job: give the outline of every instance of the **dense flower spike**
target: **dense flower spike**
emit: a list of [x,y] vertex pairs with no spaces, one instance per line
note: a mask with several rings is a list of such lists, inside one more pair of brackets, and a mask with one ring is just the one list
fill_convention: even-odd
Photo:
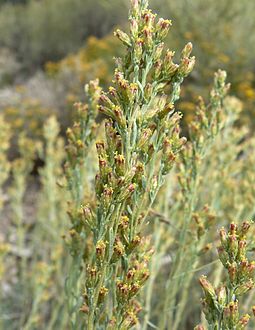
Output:
[[[181,191],[182,205],[185,215],[185,221],[176,239],[180,242],[180,246],[173,262],[166,288],[163,317],[160,320],[160,328],[172,327],[173,330],[177,330],[182,320],[185,308],[185,290],[189,291],[188,290],[193,276],[187,276],[185,283],[185,289],[183,289],[183,280],[182,276],[185,272],[189,273],[191,265],[196,268],[198,261],[198,257],[210,249],[210,244],[205,245],[203,241],[206,233],[214,223],[215,215],[213,211],[206,204],[201,210],[201,206],[198,195],[199,187],[203,182],[203,173],[205,164],[214,146],[219,138],[229,126],[233,124],[235,116],[235,111],[230,111],[225,103],[225,99],[229,86],[226,82],[226,73],[220,70],[215,73],[214,85],[207,104],[200,98],[197,106],[196,119],[190,124],[189,131],[189,140],[181,150],[179,154],[180,161],[177,162],[178,176]],[[171,167],[171,162],[174,158],[172,153],[168,153],[169,141],[165,140],[164,157],[168,157],[167,165]],[[182,55],[184,59],[189,55],[192,49],[191,43],[182,50]],[[178,146],[178,141],[174,138],[170,145]],[[196,239],[189,234],[195,230]],[[179,301],[183,302],[175,312],[175,306],[179,305]],[[190,249],[185,249],[188,244]]]
[[228,281],[217,289],[214,288],[207,280],[205,276],[200,277],[200,283],[203,289],[205,296],[202,303],[204,313],[210,328],[217,329],[224,329],[228,330],[233,329],[244,329],[249,322],[250,316],[247,314],[240,317],[239,314],[239,298],[250,290],[254,288],[254,279],[255,275],[254,271],[255,267],[255,261],[248,261],[245,235],[249,230],[250,226],[250,222],[244,222],[239,228],[235,223],[231,223],[228,233],[226,232],[224,228],[220,229],[220,238],[221,244],[218,249],[219,257],[228,274]]
[[[84,250],[85,238],[94,242],[89,259],[86,266],[84,305],[81,309],[86,316],[86,325],[89,330],[114,326],[118,328],[129,328],[138,322],[137,315],[141,308],[134,308],[133,300],[149,277],[148,262],[152,253],[148,240],[142,234],[143,224],[162,184],[186,142],[186,138],[181,138],[179,126],[181,115],[175,111],[174,104],[180,96],[180,86],[183,80],[190,72],[194,65],[194,57],[190,57],[192,47],[190,43],[183,49],[180,65],[174,63],[174,52],[169,50],[164,53],[164,40],[171,26],[171,21],[156,17],[148,8],[148,0],[132,0],[130,12],[130,35],[118,29],[114,34],[127,48],[127,55],[122,59],[116,59],[116,68],[113,83],[108,92],[101,92],[96,82],[91,84],[87,89],[92,101],[89,106],[77,104],[79,119],[72,129],[67,132],[69,142],[66,170],[70,190],[75,192],[74,186],[79,184],[80,169],[87,143],[91,141],[92,126],[88,115],[98,102],[97,110],[109,118],[105,121],[105,139],[96,143],[99,171],[95,178],[96,203],[79,208],[82,201],[82,192],[73,199],[77,202],[70,204],[69,214],[73,225],[70,234],[71,239],[70,248],[74,255]],[[94,279],[90,278],[92,269],[96,270]]]
[[[88,187],[89,183],[86,184],[86,175],[87,155],[97,133],[97,125],[96,120],[98,112],[98,108],[99,98],[101,94],[101,90],[98,79],[90,82],[85,87],[86,96],[88,100],[87,104],[80,103],[75,103],[74,107],[76,111],[76,119],[72,128],[68,128],[66,133],[68,142],[66,147],[67,159],[65,166],[65,174],[67,183],[67,187],[70,194],[67,213],[71,222],[71,227],[68,234],[65,238],[66,243],[73,258],[73,266],[70,271],[66,285],[66,292],[69,300],[68,305],[71,323],[73,327],[77,327],[78,318],[75,310],[80,294],[80,284],[79,280],[82,272],[82,265],[83,261],[89,254],[90,246],[89,239],[87,235],[87,228],[84,232],[82,229],[91,227],[93,218],[90,207],[84,204],[85,195],[89,191]],[[98,145],[98,149],[103,150],[103,146]],[[87,246],[84,248],[85,241]],[[86,307],[81,310],[85,311]],[[82,203],[85,206],[82,208]]]

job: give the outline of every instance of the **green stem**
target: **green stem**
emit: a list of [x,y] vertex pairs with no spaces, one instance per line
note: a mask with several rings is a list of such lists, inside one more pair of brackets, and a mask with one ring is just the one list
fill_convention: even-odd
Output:
[[[158,265],[158,258],[155,256],[152,261],[150,267],[151,273],[147,286],[145,304],[145,309],[146,313],[144,318],[142,330],[146,330],[150,319],[151,307],[151,302],[153,290],[153,286],[157,275]],[[161,239],[163,227],[161,224],[158,229],[158,224],[156,220],[155,225],[155,230],[156,234],[154,247],[156,251],[160,248],[159,247]]]

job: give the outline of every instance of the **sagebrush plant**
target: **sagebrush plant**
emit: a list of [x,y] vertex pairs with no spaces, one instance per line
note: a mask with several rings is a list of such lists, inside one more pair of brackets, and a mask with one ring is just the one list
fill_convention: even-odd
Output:
[[80,296],[81,284],[79,280],[82,270],[82,262],[85,256],[89,256],[88,248],[87,231],[83,231],[81,220],[83,216],[81,206],[86,198],[90,198],[89,187],[89,172],[86,165],[89,160],[88,154],[92,143],[97,135],[98,125],[96,119],[98,111],[97,107],[101,91],[98,80],[93,80],[84,88],[88,97],[88,104],[84,104],[80,102],[75,104],[76,112],[76,120],[73,126],[67,130],[68,143],[66,147],[67,155],[67,160],[65,166],[65,171],[67,182],[67,187],[70,193],[70,199],[68,203],[68,214],[72,224],[68,237],[66,237],[66,242],[73,259],[73,265],[70,270],[66,283],[66,290],[68,298],[68,308],[71,320],[72,327],[77,328],[78,324],[77,314],[76,310],[80,303]]
[[21,262],[19,265],[20,269],[19,269],[21,278],[23,277],[26,270],[27,265],[26,248],[26,232],[28,229],[29,224],[25,220],[23,199],[26,191],[30,173],[33,167],[33,162],[35,158],[36,144],[31,140],[24,133],[19,136],[18,145],[19,157],[14,160],[11,164],[11,169],[12,179],[13,179],[8,192],[10,197],[10,201],[12,214],[12,219],[14,227],[13,230],[17,236],[17,240],[18,254],[20,254]]
[[64,141],[59,135],[60,131],[60,126],[56,118],[52,115],[45,123],[43,127],[43,134],[46,146],[40,145],[39,152],[39,157],[45,161],[45,165],[40,171],[40,181],[42,186],[39,204],[39,218],[41,222],[41,225],[44,230],[46,235],[57,232],[64,228],[65,223],[57,222],[60,211],[65,206],[65,197],[63,189],[57,184],[59,180],[61,180],[63,176],[62,164],[65,158]]
[[[9,162],[12,176],[9,180],[9,189],[4,191],[8,199],[1,213],[1,226],[3,222],[4,241],[0,245],[0,255],[2,264],[1,271],[1,294],[0,299],[1,321],[0,329],[52,329],[65,328],[68,317],[67,308],[64,299],[65,275],[69,260],[61,234],[66,230],[68,224],[66,214],[66,192],[55,183],[64,175],[62,166],[64,159],[63,138],[59,137],[59,125],[53,116],[43,125],[44,137],[44,145],[38,144],[21,134],[18,141],[19,151],[19,157]],[[40,156],[44,161],[44,167],[39,170],[40,178],[40,190],[38,179],[31,176],[31,170],[34,165],[35,152],[39,152]],[[8,226],[4,225],[6,217]],[[31,199],[32,192],[35,196]],[[6,143],[9,135],[6,135]]]
[[92,204],[84,205],[82,209],[83,215],[70,231],[75,240],[88,234],[93,238],[93,245],[90,250],[90,256],[84,266],[85,278],[84,305],[80,308],[86,315],[87,329],[132,327],[138,322],[137,315],[141,308],[135,298],[149,276],[148,262],[152,253],[148,238],[141,232],[147,220],[147,216],[166,175],[171,169],[176,157],[187,140],[180,137],[179,123],[181,116],[173,107],[180,95],[180,84],[193,68],[195,61],[194,57],[190,57],[193,45],[187,44],[183,50],[180,65],[173,63],[174,52],[169,50],[164,53],[164,40],[171,25],[169,20],[160,19],[156,22],[156,16],[148,8],[148,1],[131,1],[130,20],[130,35],[118,29],[115,34],[128,49],[125,58],[116,60],[117,66],[115,72],[114,87],[110,87],[107,93],[101,92],[98,109],[109,118],[105,123],[105,139],[96,143],[99,162],[99,171],[95,179],[96,201]]
[[[197,280],[200,274],[206,274],[213,285],[212,300],[207,292],[203,303],[210,329],[238,329],[247,322],[255,291],[239,294],[253,286],[253,271],[254,229],[251,225],[246,253],[244,232],[248,227],[248,221],[242,226],[242,219],[253,219],[255,212],[254,203],[255,193],[254,184],[255,140],[246,126],[239,127],[235,125],[242,107],[239,100],[226,95],[229,88],[224,71],[218,71],[208,100],[198,99],[196,115],[190,123],[188,139],[183,137],[181,114],[176,110],[182,81],[194,66],[194,58],[190,56],[192,44],[185,45],[179,64],[173,64],[174,52],[163,48],[163,43],[171,24],[169,20],[159,19],[149,10],[147,1],[132,0],[130,14],[130,34],[117,30],[115,34],[126,47],[126,55],[116,61],[116,69],[112,86],[104,93],[99,86],[99,80],[92,80],[86,87],[87,103],[75,103],[75,122],[67,132],[66,159],[64,167],[64,146],[59,134],[60,127],[52,116],[43,127],[44,144],[37,145],[36,141],[27,138],[27,134],[18,134],[20,150],[19,157],[10,162],[7,156],[10,146],[11,129],[0,116],[0,184],[4,203],[1,210],[0,264],[0,329],[130,329],[192,329],[199,321],[201,316],[199,284]],[[226,259],[223,268],[212,246],[218,243],[217,228],[229,226],[233,218],[238,225],[231,225],[229,233],[220,230],[223,239],[219,251]],[[44,163],[35,178],[31,173],[36,152]],[[255,319],[251,317],[246,329],[254,329]],[[211,286],[203,276],[200,281],[206,289]],[[208,326],[203,315],[199,329]],[[100,74],[100,83],[106,84],[107,76]],[[225,292],[227,298],[219,303],[218,296]],[[241,316],[237,318],[237,304]],[[99,46],[105,50],[103,40]],[[77,61],[70,56],[70,62]],[[11,169],[11,177],[7,181]]]
[[[226,73],[223,71],[219,71],[215,75],[214,87],[210,94],[210,100],[207,106],[202,98],[200,98],[196,113],[196,119],[190,123],[189,136],[190,134],[190,140],[186,147],[181,151],[181,160],[178,164],[178,178],[182,193],[181,205],[183,212],[182,216],[184,218],[179,236],[176,237],[180,243],[171,266],[171,270],[168,282],[166,286],[166,297],[164,305],[164,314],[161,319],[161,327],[164,328],[168,323],[168,326],[172,325],[173,329],[177,329],[181,320],[183,311],[187,302],[187,292],[193,275],[187,275],[185,272],[196,268],[198,261],[197,254],[204,244],[204,233],[213,223],[215,217],[210,209],[210,205],[202,205],[198,203],[199,197],[198,189],[202,182],[203,171],[206,158],[217,139],[217,138],[231,121],[229,117],[227,104],[223,105],[224,99],[229,88],[226,84]],[[191,241],[190,236],[191,230],[194,232]],[[174,309],[176,304],[179,306],[176,312]],[[185,251],[188,244],[190,251]],[[193,238],[195,233],[196,239]],[[193,228],[196,221],[196,226]]]
[[[56,322],[60,328],[65,324],[67,311],[63,303],[64,292],[64,279],[62,275],[69,260],[65,255],[66,251],[61,236],[65,232],[67,225],[65,214],[66,208],[66,193],[57,183],[63,176],[63,170],[62,166],[65,154],[64,149],[64,140],[59,135],[60,127],[55,117],[51,116],[44,124],[43,129],[44,144],[38,145],[38,151],[40,158],[44,160],[44,167],[39,170],[41,189],[38,196],[36,215],[36,221],[27,248],[33,250],[33,259],[29,265],[34,276],[31,280],[30,289],[32,293],[32,307],[24,323],[23,328],[28,330],[34,327],[42,327],[54,328]],[[55,295],[58,295],[58,300],[54,302],[55,306],[54,310],[49,314],[49,308]],[[38,251],[36,247],[39,241],[42,251]],[[44,321],[40,320],[44,314]],[[57,320],[61,316],[62,321]],[[51,244],[47,243],[51,240]]]
[[[156,224],[151,228],[156,250],[151,262],[152,275],[149,280],[149,285],[144,289],[146,313],[143,322],[143,329],[152,326],[159,326],[160,330],[165,328],[176,329],[189,329],[192,325],[189,320],[194,319],[199,312],[196,304],[191,305],[190,301],[197,295],[196,273],[205,267],[216,283],[222,277],[221,270],[211,254],[213,244],[216,239],[214,232],[217,225],[229,223],[235,215],[239,222],[243,217],[250,218],[254,215],[254,209],[250,201],[253,195],[247,180],[253,185],[253,174],[249,173],[251,169],[250,164],[254,162],[254,155],[253,151],[254,139],[247,137],[247,128],[237,129],[233,125],[241,109],[240,102],[232,97],[227,97],[224,101],[214,106],[198,107],[198,114],[202,113],[192,124],[200,127],[184,148],[177,168],[178,172],[173,174],[168,181],[168,186],[162,197],[162,193],[156,211],[151,212],[151,220]],[[199,118],[208,119],[218,113],[222,119],[214,119],[219,125],[212,125],[215,129],[213,135],[205,124],[204,130]],[[190,200],[193,200],[193,210],[190,215]],[[195,178],[198,183],[195,190],[193,183]],[[181,187],[176,183],[178,176]],[[162,314],[162,305],[166,307]],[[249,300],[254,296],[252,291]],[[159,221],[155,222],[155,215]],[[165,281],[169,275],[169,281]],[[201,153],[203,149],[207,151]],[[157,291],[157,295],[152,294]]]
[[[220,239],[221,243],[218,249],[218,255],[222,264],[227,271],[227,277],[226,281],[216,288],[208,281],[206,276],[201,276],[199,280],[204,292],[205,297],[202,300],[203,311],[207,320],[209,328],[207,329],[222,330],[232,330],[230,329],[240,330],[246,328],[250,318],[249,314],[240,315],[239,299],[249,291],[254,288],[254,278],[255,262],[248,259],[248,251],[249,245],[247,245],[246,237],[252,223],[245,221],[239,228],[235,223],[231,223],[228,233],[224,228],[220,228]],[[195,328],[198,329],[205,329],[202,325]],[[252,307],[253,312],[255,311],[255,307]]]

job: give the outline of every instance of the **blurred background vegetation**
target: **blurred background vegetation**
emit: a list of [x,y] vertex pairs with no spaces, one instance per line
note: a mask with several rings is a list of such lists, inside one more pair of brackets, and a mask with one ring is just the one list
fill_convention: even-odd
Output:
[[[84,84],[98,76],[103,87],[110,84],[114,67],[114,57],[120,56],[124,50],[113,36],[114,27],[127,25],[126,15],[130,0],[0,0],[0,212],[3,203],[5,207],[0,214],[0,278],[5,277],[0,293],[3,303],[0,307],[0,329],[64,329],[68,322],[67,307],[64,303],[65,275],[70,262],[61,236],[69,226],[65,210],[66,200],[65,190],[55,186],[55,182],[63,178],[64,146],[63,135],[73,116],[73,102],[84,101]],[[241,99],[243,110],[238,125],[244,125],[248,127],[244,135],[249,135],[255,124],[255,2],[250,0],[150,0],[151,5],[163,18],[172,18],[173,26],[167,42],[169,48],[180,52],[187,41],[192,41],[197,60],[195,69],[184,85],[178,107],[183,112],[186,125],[193,117],[198,96],[207,97],[213,78],[213,74],[218,68],[225,69],[232,84],[231,93]],[[251,193],[247,188],[254,180],[253,161],[238,157],[241,137],[234,142],[235,151],[226,142],[221,148],[228,151],[226,157],[243,162],[238,173],[230,180],[227,174],[231,172],[223,159],[222,170],[215,179],[209,172],[208,180],[224,181],[227,200],[223,200],[219,208],[228,208],[221,213],[227,219],[240,213],[239,217],[247,214],[237,208],[248,210],[254,205],[254,188]],[[218,159],[222,153],[217,149],[211,157],[213,161],[212,169],[218,168]],[[33,170],[34,162],[39,159],[45,165]],[[13,162],[5,157],[10,145]],[[205,198],[212,199],[206,189],[201,189]],[[7,183],[2,192],[1,187],[9,176]],[[90,169],[93,178],[95,169]]]
[[[83,99],[83,85],[93,77],[99,76],[102,85],[109,85],[114,64],[113,56],[117,56],[123,51],[111,33],[116,25],[122,26],[126,24],[126,14],[128,6],[128,0],[14,0],[0,0],[0,110],[15,129],[19,131],[25,128],[32,135],[40,136],[42,123],[50,114],[56,114],[60,120],[63,130],[70,121],[72,102]],[[254,16],[255,2],[248,0],[224,0],[220,1],[208,0],[164,0],[158,1],[152,0],[150,5],[164,17],[170,17],[173,22],[173,29],[167,42],[170,49],[181,50],[186,41],[192,41],[194,45],[194,52],[197,58],[196,68],[185,86],[179,107],[185,114],[185,120],[189,121],[193,113],[198,94],[205,95],[215,70],[219,68],[227,70],[232,84],[232,93],[238,96],[244,104],[244,114],[242,120],[252,126],[253,122],[255,95],[254,57],[255,43],[255,21]]]

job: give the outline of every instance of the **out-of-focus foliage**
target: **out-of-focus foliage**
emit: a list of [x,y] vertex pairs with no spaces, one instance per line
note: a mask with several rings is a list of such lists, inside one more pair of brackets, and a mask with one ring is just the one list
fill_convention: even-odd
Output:
[[57,80],[59,84],[63,84],[65,86],[66,94],[66,100],[69,105],[79,98],[83,97],[83,85],[96,76],[99,78],[100,82],[103,86],[107,86],[111,82],[112,76],[112,70],[114,63],[113,56],[117,57],[122,54],[122,50],[118,45],[118,41],[111,34],[102,39],[98,39],[95,37],[90,37],[87,41],[86,46],[82,48],[76,53],[68,56],[59,62],[48,62],[46,65],[46,72],[49,77]]
[[[18,141],[19,157],[11,162],[12,175],[9,179],[8,190],[4,189],[7,196],[3,208],[0,212],[0,226],[1,230],[0,241],[0,277],[1,281],[0,306],[1,313],[0,324],[1,329],[59,329],[65,329],[68,322],[65,301],[65,275],[69,260],[66,255],[62,235],[67,224],[66,217],[66,193],[56,182],[62,178],[63,169],[62,165],[64,154],[64,142],[59,136],[59,124],[53,116],[43,125],[43,144],[27,138],[24,134],[20,134]],[[44,161],[44,167],[40,169],[39,180],[31,175],[31,170],[33,166],[33,160],[38,152]],[[5,139],[3,131],[2,136],[8,144],[9,135],[5,129]],[[4,159],[0,158],[0,169],[4,164]],[[5,180],[0,182],[1,188],[7,178],[5,175]]]
[[18,62],[13,52],[6,48],[2,48],[0,51],[0,87],[10,84],[14,81],[15,77],[19,72],[21,66]]
[[11,132],[10,125],[7,124],[2,115],[0,117],[0,138],[1,142],[0,153],[0,209],[2,208],[4,200],[4,196],[1,187],[5,182],[9,176],[10,166],[10,164],[8,160],[8,150],[10,147]]
[[21,132],[25,130],[32,136],[37,137],[42,135],[42,126],[45,119],[49,116],[50,110],[46,108],[41,105],[39,99],[23,99],[21,103],[19,103],[15,106],[9,106],[4,108],[5,118],[11,122],[12,127],[15,131],[16,134]]
[[[163,14],[166,13],[171,17],[174,26],[169,44],[173,45],[180,50],[185,40],[192,40],[195,46],[194,50],[197,60],[197,64],[190,82],[188,83],[183,95],[186,100],[194,100],[197,94],[204,95],[214,71],[219,67],[227,71],[229,75],[232,87],[232,92],[236,94],[244,103],[244,108],[247,114],[246,118],[247,122],[255,113],[255,67],[254,63],[255,39],[255,23],[253,14],[255,9],[255,2],[247,0],[240,1],[232,0],[234,1],[224,0],[220,1],[208,0],[181,0],[177,1],[163,0],[158,5],[162,10]],[[185,103],[181,104],[181,109],[187,112],[192,109],[192,105],[188,103],[184,100]]]
[[25,5],[17,5],[7,4],[2,6],[0,12],[0,47],[6,47],[13,51],[27,68],[29,70],[36,66],[43,64],[46,60],[56,60],[77,49],[83,44],[88,35],[92,33],[98,36],[102,36],[110,30],[117,23],[121,21],[121,13],[120,9],[123,5],[123,3],[115,1],[115,6],[109,6],[108,1],[78,0],[45,0],[41,1],[30,1]]

